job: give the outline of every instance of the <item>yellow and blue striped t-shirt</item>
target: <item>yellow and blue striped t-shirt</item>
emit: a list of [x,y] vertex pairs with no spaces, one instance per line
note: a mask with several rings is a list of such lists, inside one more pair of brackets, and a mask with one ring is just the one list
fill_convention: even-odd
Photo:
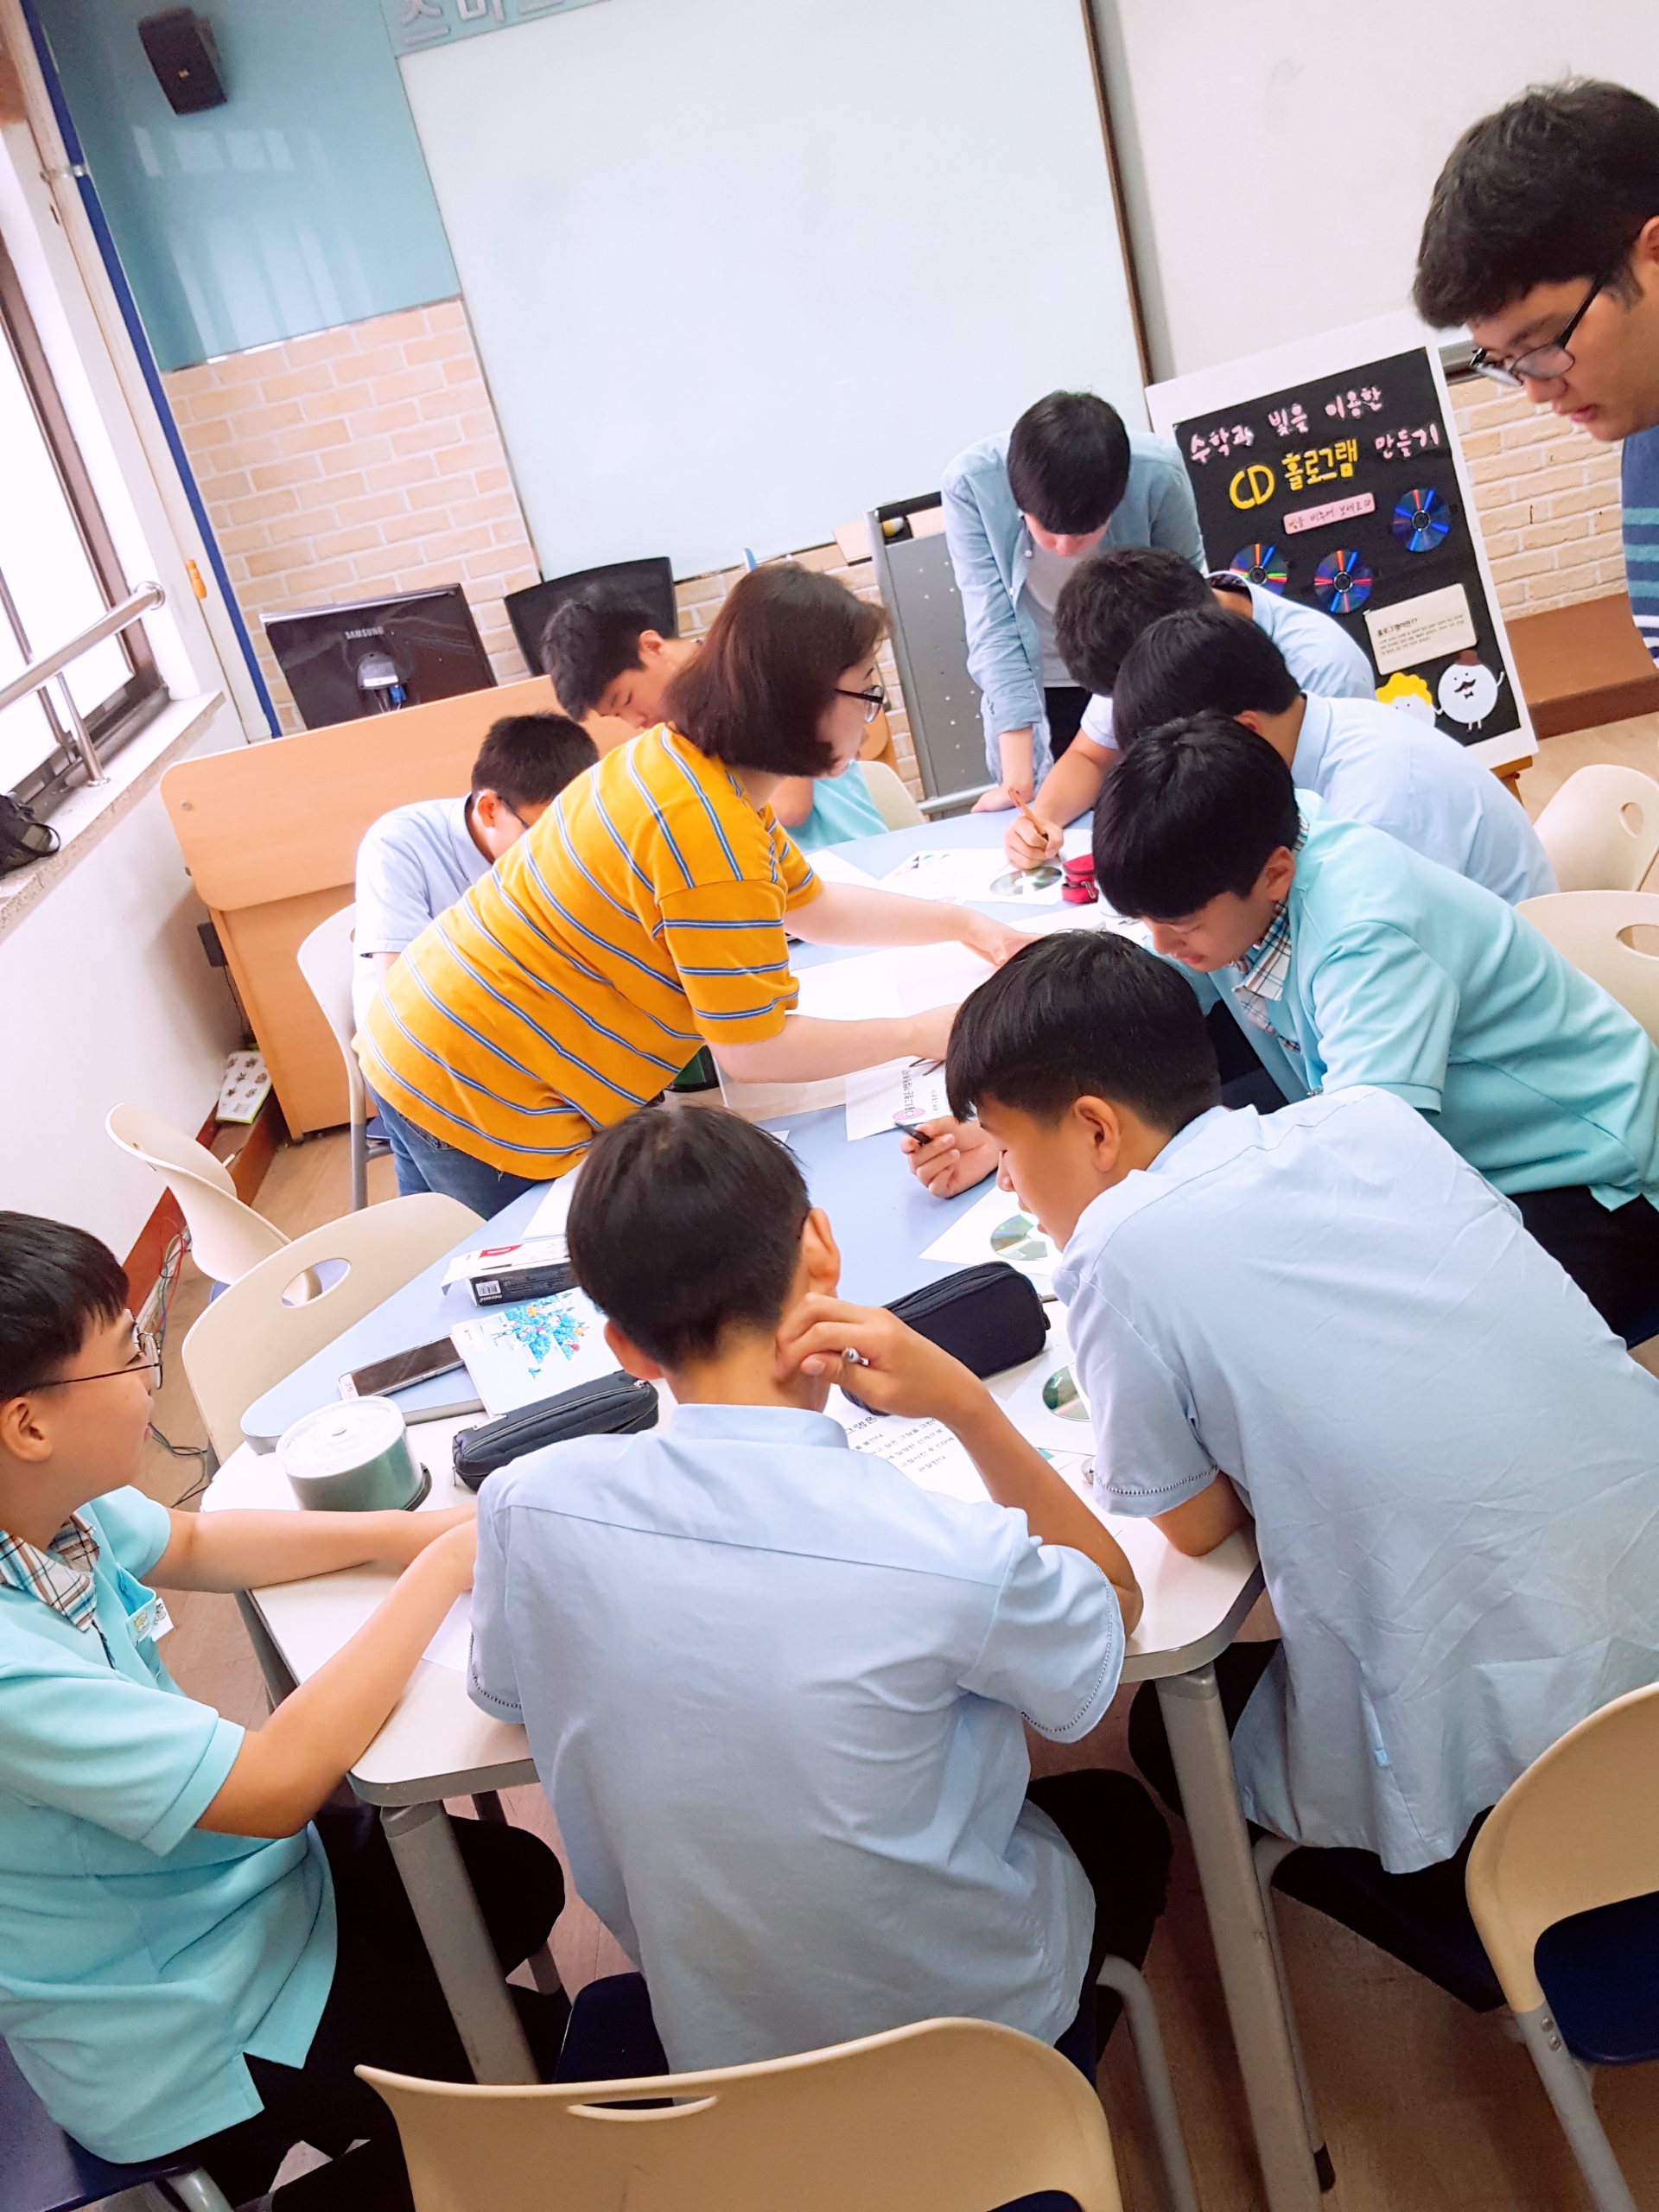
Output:
[[670,1084],[700,1044],[759,1041],[779,1034],[797,995],[784,933],[784,915],[818,895],[819,880],[768,809],[757,810],[728,768],[662,725],[609,753],[572,784],[486,877],[425,929],[388,975],[355,1042],[370,1088],[423,1129],[510,1173],[551,1179],[574,1166],[596,1129],[624,1119]]

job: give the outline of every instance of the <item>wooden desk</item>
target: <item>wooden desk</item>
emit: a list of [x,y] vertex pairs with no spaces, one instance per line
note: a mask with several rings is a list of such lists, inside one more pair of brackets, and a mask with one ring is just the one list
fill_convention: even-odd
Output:
[[[357,847],[372,822],[398,804],[466,791],[480,744],[493,722],[508,715],[557,710],[551,681],[539,677],[180,762],[162,777],[162,793],[197,892],[207,906],[289,1129],[296,1136],[344,1123],[349,1116],[346,1075],[338,1046],[297,967],[297,949],[310,931],[353,899]],[[602,753],[632,734],[620,721],[594,717],[586,726]]]

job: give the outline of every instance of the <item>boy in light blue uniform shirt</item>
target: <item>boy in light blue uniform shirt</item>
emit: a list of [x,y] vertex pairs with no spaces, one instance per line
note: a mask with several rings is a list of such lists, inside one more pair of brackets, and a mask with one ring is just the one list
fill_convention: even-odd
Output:
[[[1093,2075],[1092,1977],[1106,1948],[1140,1963],[1162,1901],[1168,1841],[1157,1812],[1132,1778],[1090,1770],[1031,1784],[1024,1729],[1075,1741],[1105,1714],[1141,1600],[1131,1569],[1105,1529],[962,1366],[882,1311],[842,1304],[835,1240],[784,1146],[733,1115],[652,1109],[600,1134],[585,1161],[567,1224],[572,1268],[607,1319],[607,1343],[630,1373],[670,1383],[677,1408],[660,1427],[633,1437],[586,1437],[527,1455],[482,1491],[470,1691],[484,1712],[524,1726],[580,1890],[643,1974],[668,2063],[675,2071],[769,2059],[944,2014],[994,2019],[1064,2047]],[[874,1453],[855,1452],[823,1406],[855,1344],[860,1398],[881,1410],[938,1417],[971,1454],[993,1502],[970,1504],[922,1490]]]
[[1093,806],[1117,756],[1112,695],[1126,656],[1153,623],[1171,613],[1205,610],[1222,613],[1273,638],[1299,684],[1309,693],[1375,702],[1375,676],[1369,659],[1355,640],[1330,616],[1263,589],[1230,572],[1205,578],[1187,561],[1167,552],[1141,547],[1108,547],[1080,563],[1060,597],[1056,615],[1056,638],[1069,666],[1092,693],[1076,741],[1044,781],[1028,817],[1015,816],[1004,841],[1012,864],[1027,868],[1060,851],[1065,825]]
[[1141,734],[1112,776],[1094,820],[1094,853],[1101,896],[1119,912],[1148,921],[1154,949],[1185,968],[1205,1004],[1218,988],[1269,1071],[1289,1098],[1364,1084],[1387,1090],[1431,1119],[1442,1135],[1516,1205],[1528,1228],[1562,1263],[1612,1329],[1627,1337],[1659,1308],[1659,1054],[1636,1020],[1492,893],[1421,857],[1377,829],[1332,818],[1316,798],[1298,794],[1281,754],[1231,718],[1211,712]]
[[[1294,1841],[1371,1853],[1370,1910],[1350,1923],[1392,1948],[1388,1878],[1452,1862],[1478,1817],[1557,1737],[1613,1697],[1659,1678],[1659,1382],[1636,1364],[1503,1198],[1397,1096],[1363,1088],[1305,1101],[1267,1119],[1217,1107],[1215,1064],[1195,1001],[1169,967],[1111,934],[1063,933],[1018,956],[969,997],[953,1027],[946,1074],[954,1111],[974,1112],[1000,1150],[1002,1179],[1065,1250],[1054,1277],[1096,1442],[1096,1485],[1109,1510],[1152,1516],[1178,1550],[1201,1555],[1252,1519],[1282,1643],[1236,1646],[1217,1664],[1236,1731],[1234,1762],[1248,1816]],[[1174,1788],[1160,1726],[1138,1700],[1131,1749],[1162,1787]]]
[[588,734],[562,714],[541,713],[501,718],[491,727],[474,763],[469,793],[463,797],[416,801],[395,809],[374,821],[359,843],[356,862],[353,995],[354,1020],[360,1028],[383,974],[436,916],[455,903],[533,823],[563,788],[599,757]]
[[1209,610],[1162,617],[1141,636],[1125,658],[1118,680],[1116,705],[1125,739],[1184,716],[1211,710],[1227,715],[1262,737],[1288,765],[1298,790],[1317,793],[1332,814],[1382,830],[1414,851],[1488,888],[1510,903],[1555,892],[1556,878],[1521,802],[1454,739],[1401,710],[1378,702],[1308,696],[1268,634]]
[[969,672],[981,690],[988,770],[994,784],[974,810],[1001,810],[1027,802],[1074,739],[1088,700],[1056,639],[1056,607],[1063,588],[1082,558],[1101,545],[1162,547],[1198,569],[1205,556],[1193,495],[1179,453],[1171,443],[1127,430],[1116,410],[1091,393],[1053,392],[1024,413],[1007,436],[988,438],[957,456],[942,477],[945,535],[966,626]]
[[[471,1513],[173,1512],[133,1487],[160,1369],[160,1347],[134,1328],[123,1269],[98,1239],[63,1224],[0,1211],[0,2028],[20,2070],[56,2123],[103,2158],[138,2163],[187,2152],[237,2204],[264,2193],[292,2145],[307,2140],[333,2162],[277,2194],[278,2212],[403,2212],[411,2201],[391,2115],[352,2072],[359,2061],[467,2079],[466,2060],[372,1813],[319,1810],[378,1731],[472,1569]],[[259,1732],[247,1732],[178,1690],[156,1648],[168,1624],[159,1590],[241,1590],[373,1562],[402,1570],[396,1588],[347,1648],[294,1690]],[[563,1899],[557,1863],[535,1837],[467,1821],[461,1843],[506,1964],[538,1948]]]

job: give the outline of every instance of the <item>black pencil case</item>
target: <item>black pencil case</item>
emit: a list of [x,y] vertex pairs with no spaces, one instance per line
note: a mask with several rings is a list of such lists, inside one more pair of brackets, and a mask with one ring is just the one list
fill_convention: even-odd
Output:
[[[977,1376],[986,1377],[1037,1357],[1045,1348],[1049,1325],[1043,1302],[1032,1281],[1005,1262],[995,1261],[962,1269],[891,1302],[888,1309],[913,1330],[958,1359]],[[842,1379],[842,1394],[862,1409],[871,1411]]]
[[512,1460],[550,1444],[584,1435],[635,1433],[656,1425],[659,1401],[653,1385],[620,1371],[528,1405],[454,1436],[452,1463],[457,1479],[475,1491],[490,1474]]

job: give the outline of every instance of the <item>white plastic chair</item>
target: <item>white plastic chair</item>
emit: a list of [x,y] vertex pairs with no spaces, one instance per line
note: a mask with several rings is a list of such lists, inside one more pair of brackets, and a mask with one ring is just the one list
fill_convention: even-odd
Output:
[[1552,2017],[1534,1959],[1542,1933],[1572,1916],[1659,1891],[1659,1684],[1626,1694],[1580,1723],[1540,1757],[1504,1793],[1475,1840],[1465,1873],[1465,1892],[1475,1924],[1598,2212],[1636,2212],[1636,2204],[1596,2113],[1588,2079]]
[[1535,825],[1562,893],[1638,889],[1659,851],[1659,783],[1639,770],[1612,762],[1585,766],[1570,776],[1541,811]]
[[1077,2069],[1056,2051],[1009,2027],[951,2018],[911,2025],[839,2046],[760,2063],[641,2081],[505,2087],[417,2080],[363,2066],[357,2069],[393,2110],[418,2212],[969,2212],[1044,2190],[1068,2194],[1084,2212],[1122,2212],[1109,2136],[1098,2100]]
[[861,762],[869,796],[888,830],[920,826],[926,818],[895,771],[878,760]]
[[1659,931],[1659,894],[1630,891],[1579,890],[1543,896],[1519,903],[1516,911],[1548,938],[1571,964],[1596,982],[1633,1015],[1656,1042],[1659,1044],[1659,955],[1637,948],[1629,936],[1639,925]]
[[[481,1225],[481,1218],[456,1200],[435,1193],[419,1193],[345,1216],[289,1243],[244,1274],[200,1315],[186,1337],[181,1353],[185,1371],[215,1452],[223,1461],[242,1444],[241,1416],[251,1402]],[[303,1302],[286,1303],[283,1293],[308,1269],[321,1279],[321,1287]]]
[[106,1132],[118,1146],[143,1160],[173,1191],[184,1214],[196,1263],[213,1280],[232,1284],[289,1243],[282,1232],[238,1198],[230,1171],[205,1147],[145,1109],[124,1103],[112,1107],[105,1119]]
[[347,905],[313,930],[298,948],[296,958],[302,975],[339,1045],[345,1064],[348,1085],[352,1209],[358,1211],[367,1206],[367,1098],[362,1074],[352,1042],[357,1027],[353,1005],[354,905]]

